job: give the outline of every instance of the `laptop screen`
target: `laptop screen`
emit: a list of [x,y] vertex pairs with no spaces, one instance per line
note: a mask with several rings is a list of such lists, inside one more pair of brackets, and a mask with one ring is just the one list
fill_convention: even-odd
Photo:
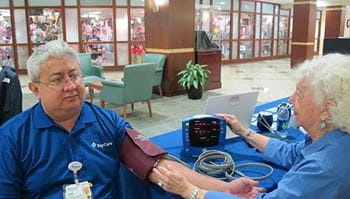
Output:
[[[253,92],[241,93],[237,94],[208,97],[207,102],[205,106],[205,114],[209,114],[212,115],[216,113],[221,113],[235,115],[238,120],[244,127],[249,128],[255,107],[256,105],[259,92],[255,91]],[[226,138],[234,137],[234,134],[227,128]]]

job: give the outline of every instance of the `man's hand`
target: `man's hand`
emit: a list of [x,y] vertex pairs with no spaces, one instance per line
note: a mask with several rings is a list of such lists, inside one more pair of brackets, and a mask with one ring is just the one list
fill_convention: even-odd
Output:
[[263,188],[257,187],[259,183],[256,181],[246,178],[241,178],[234,180],[229,183],[229,187],[227,191],[225,193],[231,194],[240,197],[242,197],[250,199],[255,197],[257,194],[267,191]]

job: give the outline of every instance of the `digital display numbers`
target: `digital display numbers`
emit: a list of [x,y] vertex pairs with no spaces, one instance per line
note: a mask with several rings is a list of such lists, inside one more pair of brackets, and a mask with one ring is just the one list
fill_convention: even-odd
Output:
[[199,119],[194,119],[190,121],[189,126],[189,132],[190,142],[192,146],[201,147],[205,147],[214,146],[218,144],[220,133],[220,120],[215,118],[203,118]]

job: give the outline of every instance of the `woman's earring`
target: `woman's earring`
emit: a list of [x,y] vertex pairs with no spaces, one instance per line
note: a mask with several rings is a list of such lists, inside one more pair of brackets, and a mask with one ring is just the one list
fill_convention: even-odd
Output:
[[320,129],[325,129],[327,126],[325,122],[326,121],[322,121],[322,123],[320,125]]

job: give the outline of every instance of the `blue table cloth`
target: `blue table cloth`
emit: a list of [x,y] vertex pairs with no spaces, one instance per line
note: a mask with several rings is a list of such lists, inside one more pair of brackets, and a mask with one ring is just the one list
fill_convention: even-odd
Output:
[[[123,198],[180,198],[172,194],[165,192],[157,186],[150,183],[140,181],[137,177],[133,176],[125,167],[122,166],[120,178],[122,187],[121,194],[122,199]],[[228,139],[224,149],[232,156],[236,164],[252,162],[260,162],[267,163],[262,158],[262,154],[254,149],[240,137]],[[166,150],[170,154],[179,158],[192,166],[196,159],[183,156],[181,152],[182,148],[182,133],[181,129],[180,129],[158,136],[153,137],[150,140]],[[260,180],[260,185],[270,191],[274,189],[286,171],[276,165],[269,163],[274,169],[273,173],[271,178],[261,181]],[[288,132],[288,136],[284,141],[293,142],[304,139],[304,134],[297,129],[291,128]],[[268,103],[260,105],[255,108],[255,113],[273,108],[279,104],[288,100],[288,97]],[[268,170],[256,167],[250,167],[241,170],[246,174],[252,176],[259,176],[267,174]],[[250,127],[258,132],[266,135],[272,137],[279,137],[271,133],[259,132],[255,125],[251,125]]]

